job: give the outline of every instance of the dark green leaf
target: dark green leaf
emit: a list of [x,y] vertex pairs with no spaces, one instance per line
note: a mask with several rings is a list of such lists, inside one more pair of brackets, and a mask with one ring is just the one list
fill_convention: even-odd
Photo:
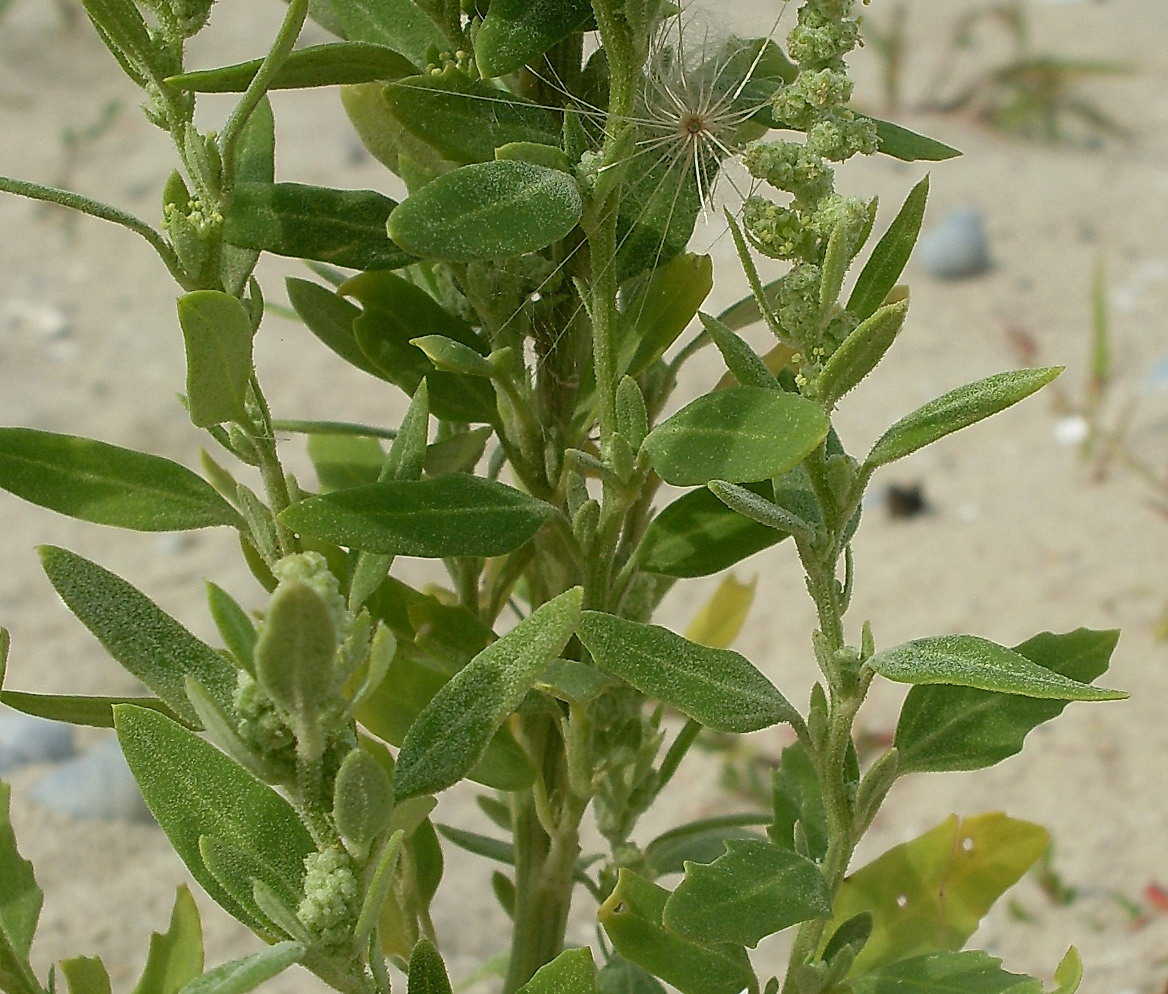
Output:
[[906,266],[920,233],[928,197],[930,180],[927,175],[912,190],[896,218],[876,246],[857,280],[846,309],[862,320],[872,315],[883,304],[896,285]]
[[234,667],[218,653],[203,643],[126,581],[94,563],[61,548],[42,546],[40,552],[44,571],[67,606],[125,669],[142,681],[184,721],[198,728],[198,717],[187,699],[184,681],[189,674],[222,706],[229,709],[237,675]]
[[532,62],[574,31],[580,29],[593,14],[589,0],[494,0],[488,9],[475,41],[475,50],[478,66],[484,78],[498,77],[517,71],[526,63]]
[[855,994],[968,994],[1041,994],[1042,984],[1029,977],[1009,973],[1002,969],[1001,961],[981,951],[939,953],[902,960],[856,978],[851,984]]
[[587,947],[565,950],[552,961],[539,968],[531,979],[519,989],[519,994],[596,994],[596,983],[597,973],[591,950]]
[[448,43],[432,20],[416,5],[408,0],[332,0],[332,6],[348,39],[384,45],[402,54],[418,67],[428,64],[430,49],[435,46],[440,52],[448,47]]
[[442,958],[434,944],[427,938],[423,937],[417,943],[410,957],[408,975],[408,994],[452,994],[452,990]]
[[180,994],[246,994],[279,974],[301,958],[305,952],[304,946],[285,940],[260,951],[222,965],[193,980],[180,990]]
[[230,913],[256,928],[259,909],[247,908],[231,897],[205,865],[198,844],[203,835],[220,839],[271,870],[274,879],[265,881],[281,890],[301,893],[305,858],[316,847],[291,805],[270,788],[244,771],[232,760],[189,730],[152,711],[123,704],[114,710],[117,731],[125,756],[151,811],[195,879]]
[[1127,699],[1127,694],[1082,683],[1032,661],[1012,650],[975,636],[957,635],[915,640],[877,653],[866,664],[891,681],[916,684],[939,684],[1060,701],[1106,701]]
[[[646,152],[633,163],[622,191],[617,224],[618,250],[618,270],[622,279],[628,279],[667,263],[684,252],[691,238],[702,207],[702,199],[692,158],[677,157],[675,146],[669,144]],[[714,178],[715,166],[711,165],[709,180]]]
[[377,439],[365,436],[326,434],[313,434],[308,438],[307,449],[323,493],[376,483],[385,463],[385,451]]
[[252,621],[240,605],[228,593],[209,580],[206,585],[209,607],[212,618],[226,647],[239,667],[254,675],[254,661],[253,657],[256,638],[256,630]]
[[635,287],[625,291],[628,297],[623,309],[628,325],[626,341],[621,348],[624,369],[632,376],[637,376],[668,350],[692,322],[713,288],[713,264],[710,256],[682,253],[667,264],[639,278]]
[[777,379],[760,356],[732,330],[721,321],[706,314],[699,315],[703,325],[721,354],[729,372],[741,386],[765,388],[771,390],[780,389]]
[[647,972],[621,956],[613,955],[596,975],[596,986],[599,994],[665,994],[665,989],[657,979]]
[[29,953],[43,903],[43,895],[35,880],[32,865],[19,854],[10,818],[10,787],[0,780],[0,879],[4,880],[0,892],[0,987],[12,994],[42,994],[41,987],[29,964]]
[[414,136],[433,148],[444,158],[458,163],[484,163],[494,159],[496,149],[512,143],[527,142],[558,146],[562,126],[559,113],[532,103],[481,80],[473,80],[458,68],[451,66],[438,73],[410,76],[387,85],[384,95],[393,114]]
[[386,376],[365,354],[357,342],[353,329],[354,321],[361,316],[361,310],[328,288],[305,280],[289,278],[286,284],[290,302],[309,330],[335,353],[357,368],[384,381]]
[[736,994],[757,984],[744,948],[740,946],[694,943],[662,926],[662,916],[670,892],[626,869],[621,869],[616,889],[600,910],[599,917],[618,954],[686,994]]
[[514,712],[551,659],[559,655],[577,627],[583,590],[575,587],[537,609],[528,618],[484,650],[441,689],[414,723],[398,756],[394,791],[398,800],[442,790],[466,776],[483,755],[492,737],[510,714]]
[[424,466],[426,474],[430,476],[438,476],[450,473],[471,473],[481,459],[493,429],[486,426],[455,434],[429,445],[426,451]]
[[822,859],[827,851],[829,839],[825,809],[819,779],[814,764],[802,743],[796,742],[783,750],[778,768],[773,772],[772,789],[772,804],[773,820],[768,830],[769,837],[775,844],[795,851],[797,836],[805,840],[808,855],[816,859]]
[[644,624],[589,610],[582,615],[579,636],[600,666],[646,694],[674,707],[705,726],[726,732],[749,732],[794,719],[796,713],[780,692],[743,656],[730,650],[709,648],[690,641],[666,629]]
[[75,725],[104,728],[114,728],[113,708],[120,704],[131,704],[155,710],[173,718],[177,717],[167,705],[153,698],[143,697],[102,697],[67,695],[44,695],[5,690],[0,693],[0,702],[22,713]]
[[876,119],[877,131],[880,142],[880,152],[905,162],[923,161],[944,161],[962,155],[960,151],[937,140],[918,134],[898,125]]
[[647,865],[656,878],[684,871],[686,862],[702,864],[713,862],[724,854],[727,840],[759,840],[759,834],[746,827],[764,825],[769,821],[769,816],[749,813],[741,815],[725,815],[700,820],[668,831],[657,837],[645,847],[644,856]]
[[466,166],[443,175],[424,186],[393,211],[387,227],[391,238],[405,249],[423,257],[454,261],[469,261],[512,256],[536,251],[568,235],[580,220],[583,204],[575,179],[560,171],[518,161],[493,161]]
[[213,290],[200,290],[185,295],[178,300],[178,314],[186,351],[186,384],[188,412],[193,425],[204,428],[230,421],[247,421],[246,398],[253,371],[252,358],[253,327],[249,314],[240,302],[230,294]]
[[88,439],[25,428],[0,428],[0,487],[32,503],[81,520],[142,531],[175,531],[238,523],[238,515],[208,483],[188,469],[168,460]]
[[184,986],[202,973],[204,962],[202,928],[198,908],[187,886],[183,883],[178,887],[168,930],[164,933],[154,933],[151,937],[146,963],[133,994],[176,994]]
[[696,400],[651,432],[644,445],[658,473],[669,483],[680,486],[704,485],[716,478],[734,483],[755,482],[780,476],[796,466],[825,439],[830,424],[819,406],[796,395],[755,387],[744,386],[714,392]]
[[[391,80],[416,73],[416,68],[398,52],[386,46],[364,42],[337,42],[303,48],[292,52],[269,81],[268,90],[276,90],[364,83],[377,80]],[[192,92],[221,93],[245,91],[258,71],[263,60],[255,60],[213,69],[188,72],[168,78],[165,82],[178,89]]]
[[503,484],[469,475],[453,474],[419,481],[390,481],[303,500],[282,513],[281,520],[296,531],[350,548],[384,554],[439,558],[449,556],[499,556],[515,550],[532,538],[554,511],[549,505]]
[[1012,371],[1001,373],[954,390],[925,405],[896,423],[877,442],[866,459],[869,466],[885,465],[908,455],[950,434],[991,416],[1021,401],[1053,380],[1062,372],[1063,366]]
[[818,866],[809,859],[760,840],[728,840],[725,854],[709,865],[687,863],[685,878],[666,902],[662,921],[666,927],[702,943],[725,942],[755,947],[761,939],[807,919],[831,914],[831,896]]
[[[895,737],[902,772],[970,770],[991,766],[1021,751],[1026,735],[1037,726],[1058,716],[1066,708],[1067,701],[1038,699],[969,688],[939,685],[914,687],[905,699]],[[1089,684],[1106,672],[1119,632],[1081,629],[1062,635],[1043,633],[1015,647],[1013,651],[1039,666],[1082,684]]]
[[[686,494],[671,504],[653,519],[640,548],[639,565],[645,571],[683,578],[706,576],[716,574],[755,554],[780,542],[787,536],[752,521],[731,510],[704,487]],[[773,487],[768,483],[750,486],[753,491],[768,497]]]
[[908,300],[903,300],[882,307],[855,328],[825,364],[819,380],[820,395],[825,403],[834,404],[861,382],[881,361],[903,328],[908,309]]
[[309,259],[349,268],[371,270],[398,269],[415,261],[386,237],[385,224],[397,202],[375,191],[337,189],[290,183],[242,183],[237,186],[224,228],[224,239],[233,245],[299,259]]

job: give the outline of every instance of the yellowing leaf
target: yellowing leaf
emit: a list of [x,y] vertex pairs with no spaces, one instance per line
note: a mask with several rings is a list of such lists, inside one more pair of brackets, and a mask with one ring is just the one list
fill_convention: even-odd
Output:
[[757,576],[748,583],[740,583],[732,573],[724,578],[711,598],[697,613],[684,633],[687,639],[714,648],[729,649],[741,632],[753,602],[757,587]]

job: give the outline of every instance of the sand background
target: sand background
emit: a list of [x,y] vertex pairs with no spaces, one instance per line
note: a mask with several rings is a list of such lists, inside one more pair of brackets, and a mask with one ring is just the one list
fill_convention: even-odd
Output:
[[[881,645],[925,635],[967,630],[1010,645],[1038,631],[1121,627],[1124,632],[1108,682],[1134,691],[1131,702],[1077,706],[1032,736],[1025,754],[979,774],[911,777],[898,785],[860,853],[862,860],[922,832],[947,816],[999,809],[1048,825],[1057,841],[1056,869],[1082,896],[1057,909],[1028,881],[1016,892],[1031,921],[995,910],[976,940],[1016,969],[1047,976],[1072,941],[1083,951],[1089,994],[1160,994],[1168,977],[1168,917],[1134,928],[1111,892],[1137,900],[1152,880],[1167,884],[1168,652],[1152,636],[1168,595],[1168,523],[1150,510],[1141,487],[1121,473],[1097,484],[1070,448],[1056,444],[1051,401],[1040,398],[889,469],[879,482],[923,482],[932,514],[896,522],[874,501],[857,540],[856,621],[872,618]],[[1090,148],[1025,144],[957,117],[905,115],[903,120],[967,150],[965,158],[933,168],[932,224],[954,206],[973,205],[986,215],[996,268],[984,278],[942,285],[912,265],[913,309],[910,326],[881,372],[848,398],[840,418],[848,447],[861,452],[891,421],[945,389],[1015,364],[1006,329],[1025,329],[1049,361],[1067,363],[1066,386],[1076,392],[1084,381],[1090,273],[1100,252],[1109,260],[1120,394],[1140,401],[1134,436],[1145,455],[1164,463],[1168,397],[1146,379],[1168,346],[1168,4],[1161,0],[1034,4],[1035,46],[1071,56],[1130,59],[1140,72],[1093,88],[1092,96],[1139,132],[1137,141]],[[173,398],[182,381],[182,356],[168,277],[143,243],[116,228],[0,197],[0,423],[82,434],[195,464],[201,440]],[[154,221],[173,153],[136,111],[137,97],[88,29],[61,30],[48,0],[17,0],[0,27],[0,173],[73,185]],[[46,692],[122,693],[138,689],[66,611],[39,570],[33,544],[64,545],[125,576],[204,638],[213,638],[202,595],[202,578],[211,577],[251,607],[262,603],[225,530],[155,538],[75,523],[10,498],[0,501],[0,619],[14,636],[8,686]],[[41,968],[64,956],[102,954],[119,990],[133,985],[151,929],[163,927],[183,868],[154,826],[71,821],[34,806],[27,791],[42,769],[15,776],[14,826],[48,896],[35,952]],[[395,424],[404,404],[337,360],[300,327],[271,316],[259,336],[258,367],[278,416],[350,418]],[[814,619],[790,550],[781,548],[744,563],[736,573],[763,578],[758,602],[738,646],[795,699],[804,700],[814,672],[806,639]],[[356,145],[333,93],[278,95],[279,179],[340,186],[385,188],[385,175]],[[447,878],[437,904],[438,926],[456,978],[505,946],[505,924],[486,887],[489,869],[449,851]],[[191,66],[225,63],[259,55],[279,18],[280,4],[222,0],[210,28],[192,45]],[[973,0],[913,0],[908,93],[922,99],[941,40]],[[698,757],[642,829],[642,840],[675,820],[742,807],[718,792],[716,766]],[[897,204],[926,168],[877,158],[842,170],[845,188]],[[251,950],[256,942],[200,893],[212,963]],[[694,247],[714,253],[720,278],[715,303],[737,300],[743,287],[726,238],[700,225]],[[716,21],[766,30],[778,5],[753,1],[713,8]],[[692,581],[678,586],[662,613],[666,623],[682,626],[713,583]],[[63,129],[86,127],[114,101],[122,109],[71,164]],[[894,726],[899,694],[882,687],[865,713],[864,727],[878,733]],[[471,794],[451,791],[438,811],[444,821],[477,826]],[[867,51],[856,59],[861,99],[877,107],[879,62]],[[722,367],[710,356],[688,369],[682,392],[700,390]],[[266,261],[260,274],[273,300],[292,263]],[[314,978],[294,971],[271,985],[281,991],[309,989]],[[589,941],[591,909],[581,900],[572,938]],[[285,445],[290,468],[311,480],[299,443]],[[223,119],[226,103],[206,100],[208,127]],[[981,54],[982,66],[1003,56],[999,35]],[[424,564],[405,562],[406,578],[431,576]],[[763,944],[759,962],[777,962],[780,946]]]

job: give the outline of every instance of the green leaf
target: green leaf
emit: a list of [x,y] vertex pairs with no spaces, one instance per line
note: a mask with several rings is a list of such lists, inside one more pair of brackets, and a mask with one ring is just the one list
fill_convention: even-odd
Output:
[[178,313],[184,339],[187,366],[186,387],[189,416],[195,426],[204,428],[230,421],[247,421],[246,398],[253,371],[252,354],[253,330],[250,316],[239,300],[227,293],[213,290],[200,290],[185,295],[178,300]]
[[645,863],[655,878],[684,872],[686,862],[701,864],[712,863],[724,854],[728,840],[760,840],[758,833],[750,830],[750,826],[765,825],[769,819],[767,815],[747,813],[738,815],[724,815],[699,820],[667,831],[650,842],[644,849]]
[[820,394],[824,402],[833,405],[862,381],[884,357],[903,328],[908,310],[908,301],[904,300],[881,307],[857,326],[827,361],[819,378]]
[[[744,517],[731,510],[703,486],[684,495],[660,512],[652,521],[639,550],[639,565],[644,571],[682,578],[698,577],[716,574],[759,552],[776,544],[788,536]],[[764,496],[774,492],[769,482],[748,488]]]
[[439,558],[449,556],[500,556],[515,550],[531,539],[555,510],[549,505],[501,483],[460,473],[418,481],[390,481],[303,500],[282,513],[281,520],[295,531],[350,548],[383,554]]
[[994,813],[963,819],[953,816],[921,837],[893,848],[849,877],[836,898],[833,921],[824,934],[829,935],[844,922],[862,912],[871,912],[874,920],[872,936],[856,959],[852,975],[859,975],[892,962],[927,953],[960,949],[998,898],[1024,875],[1049,845],[1049,834],[1039,826]]
[[741,583],[731,573],[724,578],[709,600],[694,616],[684,634],[688,640],[717,649],[729,649],[739,636],[754,602],[757,585],[757,577],[748,583]]
[[1075,947],[1071,946],[1055,971],[1054,979],[1058,987],[1048,994],[1076,994],[1082,982],[1084,969],[1080,955]]
[[794,468],[825,439],[830,424],[819,406],[796,395],[755,387],[742,386],[707,394],[686,407],[651,432],[644,445],[656,470],[666,482],[679,486],[705,485],[716,478],[737,484],[775,478]]
[[626,869],[621,869],[617,886],[599,912],[600,921],[618,953],[623,957],[686,994],[738,994],[744,989],[754,989],[757,983],[744,948],[740,945],[709,944],[693,942],[665,928],[661,920],[670,892]]
[[498,77],[517,71],[526,63],[532,62],[586,23],[593,13],[589,0],[498,0],[489,7],[475,40],[475,53],[480,72],[487,78]]
[[201,836],[219,838],[272,872],[265,882],[281,892],[301,893],[305,858],[316,847],[291,805],[276,792],[243,770],[232,760],[192,732],[152,711],[123,704],[115,709],[116,728],[124,754],[150,810],[194,878],[228,912],[262,933],[257,907],[245,907],[230,895],[205,865],[199,846]]
[[80,956],[60,961],[60,967],[64,974],[71,994],[111,994],[111,984],[108,972],[100,957],[88,957]]
[[193,980],[181,989],[180,994],[246,994],[276,976],[301,959],[306,949],[296,942],[286,941],[277,943],[265,949],[222,965]]
[[10,817],[10,786],[0,780],[0,878],[4,883],[0,890],[0,987],[11,994],[42,994],[42,989],[29,963],[29,953],[43,903],[43,895],[36,882],[31,863],[19,855]]
[[407,994],[452,994],[452,990],[442,958],[436,947],[428,938],[422,937],[415,946],[409,960],[408,981]]
[[347,755],[335,778],[333,813],[337,829],[350,853],[359,859],[365,859],[371,845],[388,827],[392,806],[392,785],[389,775],[369,752],[357,747]]
[[758,495],[751,490],[718,480],[712,480],[708,485],[711,492],[731,510],[757,523],[786,535],[791,535],[805,542],[814,541],[816,534],[815,527],[782,505]]
[[336,189],[292,183],[241,183],[236,186],[233,200],[224,224],[224,238],[229,244],[292,258],[314,260],[348,268],[368,270],[398,269],[415,260],[386,237],[385,223],[398,203],[376,191]]
[[558,147],[562,124],[558,113],[525,100],[482,80],[473,80],[458,68],[450,66],[437,73],[410,76],[387,85],[384,94],[390,110],[405,128],[448,160],[460,163],[482,163],[494,160],[496,149],[512,143],[529,142]]
[[563,951],[555,959],[539,968],[529,981],[519,989],[519,994],[595,994],[597,971],[591,950],[585,947]]
[[424,468],[427,476],[438,476],[453,473],[471,473],[481,460],[487,443],[494,430],[488,425],[452,435],[430,445],[426,449]]
[[596,975],[596,985],[598,994],[665,994],[665,989],[657,979],[647,972],[621,956],[613,955]]
[[1060,701],[1108,701],[1125,699],[1130,695],[1082,683],[1031,661],[1017,652],[975,636],[956,635],[919,639],[877,653],[866,663],[876,672],[895,682],[918,684],[939,684]]
[[1063,367],[1051,367],[1004,372],[954,390],[925,405],[896,423],[877,441],[866,460],[868,466],[877,467],[900,459],[950,434],[991,416],[1021,401],[1053,380],[1062,372]]
[[740,385],[775,390],[779,389],[778,380],[768,367],[763,359],[757,355],[753,349],[726,325],[719,320],[703,313],[700,317],[703,325],[721,354],[729,372]]
[[457,262],[506,257],[536,251],[566,237],[578,224],[584,207],[575,179],[560,171],[518,161],[493,161],[466,166],[439,177],[417,191],[394,210],[388,221],[389,236],[406,250],[423,257]]
[[425,66],[429,61],[430,48],[436,47],[440,52],[450,46],[432,20],[416,5],[408,0],[332,0],[332,6],[348,39],[384,45],[402,54],[417,66]]
[[819,778],[812,760],[803,744],[797,741],[783,749],[779,765],[772,775],[772,822],[767,831],[771,842],[795,852],[797,837],[805,841],[808,855],[815,859],[822,859],[827,852],[829,839],[826,815]]
[[155,710],[173,718],[177,717],[172,710],[160,701],[146,697],[103,697],[72,695],[42,695],[15,691],[3,690],[0,694],[0,702],[22,713],[75,725],[103,728],[114,728],[113,708],[120,704],[131,704]]
[[[268,83],[268,90],[292,89],[363,83],[378,80],[391,80],[416,73],[416,67],[394,49],[382,45],[356,41],[347,41],[311,46],[291,52]],[[245,92],[262,64],[262,58],[246,62],[207,70],[186,72],[167,78],[166,83],[180,90],[204,93]]]
[[579,622],[582,590],[576,587],[541,606],[512,630],[485,649],[442,688],[414,723],[399,753],[395,781],[396,800],[439,791],[462,779],[482,757],[490,740],[509,715],[516,710],[549,661],[560,654]]
[[44,545],[39,549],[43,568],[63,602],[126,670],[142,681],[185,722],[198,728],[198,717],[187,699],[184,681],[189,674],[225,709],[230,709],[237,673],[230,663],[164,612],[134,587],[111,572],[65,549]]
[[[1028,733],[1035,727],[1060,715],[1068,702],[1039,699],[964,687],[938,685],[913,687],[904,701],[895,737],[902,773],[978,769],[991,766],[1019,752]],[[1082,684],[1089,684],[1106,672],[1119,632],[1080,629],[1063,635],[1043,633],[1013,648],[1014,652],[1045,669]]]
[[920,232],[928,199],[930,178],[927,174],[912,190],[894,221],[876,246],[857,280],[846,309],[862,320],[874,314],[884,303],[896,285],[906,266]]
[[[691,238],[702,207],[702,199],[693,162],[677,156],[672,143],[645,151],[628,173],[622,191],[617,223],[618,271],[622,281],[665,264],[684,252]],[[716,163],[711,165],[710,182],[714,179]]]
[[777,689],[745,657],[733,651],[702,646],[661,627],[643,624],[588,610],[581,617],[579,635],[599,666],[651,697],[661,700],[706,726],[724,732],[749,732],[796,718],[796,712]]
[[239,523],[238,515],[207,482],[183,466],[162,458],[88,439],[25,428],[0,428],[0,487],[32,503],[84,521],[141,531],[176,531]]
[[1003,971],[1000,960],[980,951],[948,952],[916,957],[895,963],[855,979],[852,983],[854,994],[984,994],[1041,994],[1041,985],[1031,978]]
[[254,648],[257,635],[254,624],[240,605],[225,591],[207,580],[206,587],[210,612],[222,639],[237,666],[254,676]]
[[755,947],[762,938],[814,917],[823,917],[831,914],[831,897],[818,866],[807,858],[760,840],[728,840],[725,854],[709,865],[686,863],[685,877],[664,906],[663,921],[666,927],[701,943],[724,942]]
[[386,380],[386,376],[365,354],[358,343],[353,330],[354,321],[361,316],[361,310],[328,288],[305,280],[290,278],[285,282],[290,302],[308,329],[331,350],[352,365],[379,379]]
[[569,173],[574,173],[574,167],[571,160],[560,146],[526,141],[505,144],[495,149],[494,158],[500,160],[515,160],[524,161]]
[[308,437],[307,452],[317,474],[322,493],[376,483],[380,477],[385,461],[385,452],[378,440],[367,436],[328,434],[314,434]]
[[164,933],[154,933],[151,937],[146,963],[141,976],[132,994],[176,994],[184,986],[202,973],[204,964],[202,928],[198,907],[185,883],[178,887],[168,930]]
[[666,264],[639,278],[636,286],[624,292],[629,296],[622,310],[630,326],[627,339],[621,348],[624,369],[632,376],[637,376],[665,353],[691,324],[713,287],[713,265],[711,256],[683,253]]
[[960,151],[937,140],[916,133],[893,123],[875,119],[880,143],[880,152],[905,162],[926,161],[944,161],[962,155]]

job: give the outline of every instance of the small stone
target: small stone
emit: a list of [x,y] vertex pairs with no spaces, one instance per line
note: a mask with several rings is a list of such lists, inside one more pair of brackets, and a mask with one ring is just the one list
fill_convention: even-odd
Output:
[[963,279],[982,274],[990,269],[991,263],[983,216],[977,209],[965,208],[950,213],[941,223],[922,238],[918,247],[917,256],[928,273],[939,279]]
[[11,331],[21,334],[31,334],[49,341],[56,341],[66,336],[69,331],[68,321],[62,311],[50,305],[28,300],[11,299],[3,307],[4,322]]
[[1085,443],[1090,433],[1090,425],[1082,415],[1073,415],[1058,420],[1054,427],[1054,437],[1059,444],[1068,447],[1075,447]]
[[37,783],[32,792],[34,799],[51,810],[75,818],[149,823],[152,818],[116,739],[108,739],[85,754],[70,761]]
[[0,773],[5,773],[25,765],[44,762],[54,762],[69,758],[75,754],[74,729],[66,724],[6,710],[0,716]]

